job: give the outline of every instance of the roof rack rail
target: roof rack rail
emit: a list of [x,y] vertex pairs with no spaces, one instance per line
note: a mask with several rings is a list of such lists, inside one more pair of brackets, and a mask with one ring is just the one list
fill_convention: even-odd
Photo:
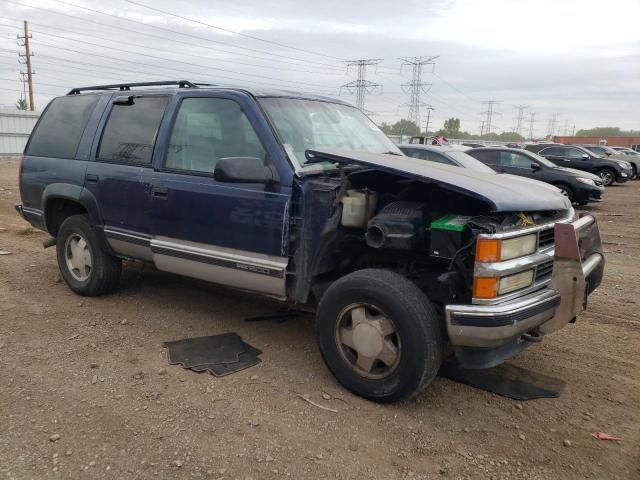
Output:
[[180,88],[197,88],[200,86],[212,86],[215,84],[197,83],[186,80],[178,80],[176,81],[168,81],[146,82],[135,83],[115,84],[85,87],[75,88],[68,92],[67,95],[73,95],[78,94],[84,91],[107,90],[113,90],[117,89],[121,91],[129,91],[133,87],[162,86],[167,86],[176,85]]

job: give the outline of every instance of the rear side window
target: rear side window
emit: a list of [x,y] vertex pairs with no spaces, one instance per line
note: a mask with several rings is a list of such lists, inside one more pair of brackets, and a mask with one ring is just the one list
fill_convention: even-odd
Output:
[[96,104],[98,96],[94,95],[76,95],[53,99],[43,114],[36,128],[32,134],[25,152],[27,155],[63,158],[75,158],[78,146],[87,121]]
[[98,160],[109,161],[121,163],[144,164],[150,164],[158,129],[168,102],[168,97],[164,96],[134,98],[134,104],[126,105],[114,105],[104,130],[97,156]]
[[498,166],[498,155],[496,151],[486,150],[482,150],[478,151],[470,151],[465,153],[467,153],[475,158],[480,161],[488,165],[494,166]]

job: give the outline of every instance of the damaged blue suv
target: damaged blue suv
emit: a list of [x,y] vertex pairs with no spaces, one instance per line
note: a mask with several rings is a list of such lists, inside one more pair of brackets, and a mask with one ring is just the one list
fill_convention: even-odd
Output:
[[318,346],[326,365],[345,388],[374,401],[394,401],[414,394],[433,380],[445,355],[454,354],[463,366],[481,368],[497,365],[575,319],[585,306],[588,295],[601,283],[604,261],[597,224],[593,215],[577,216],[566,197],[543,183],[508,175],[472,171],[405,157],[359,109],[334,99],[289,92],[212,86],[178,81],[77,88],[49,103],[28,142],[20,169],[21,202],[15,209],[33,225],[51,234],[63,280],[77,295],[103,295],[117,288],[123,259],[149,263],[159,270],[197,278],[315,308]]

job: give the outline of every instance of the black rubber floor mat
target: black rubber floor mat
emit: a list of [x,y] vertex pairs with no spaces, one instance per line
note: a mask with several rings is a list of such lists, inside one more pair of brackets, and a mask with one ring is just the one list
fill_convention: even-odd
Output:
[[518,400],[529,400],[541,398],[558,398],[565,385],[564,381],[556,378],[541,374],[507,363],[488,369],[466,369],[461,367],[454,361],[445,361],[437,375],[445,378],[506,397]]
[[215,374],[219,372],[226,374],[234,372],[255,364],[261,361],[256,357],[263,352],[242,341],[241,337],[234,333],[229,333],[220,335],[201,337],[165,342],[164,345],[167,349],[169,364],[180,364],[184,367],[196,371],[208,370]]
[[232,363],[208,364],[192,367],[191,370],[198,372],[208,371],[215,376],[220,377],[228,375],[245,369],[255,365],[261,362],[261,359],[257,357],[254,353],[244,352],[239,355],[239,361]]

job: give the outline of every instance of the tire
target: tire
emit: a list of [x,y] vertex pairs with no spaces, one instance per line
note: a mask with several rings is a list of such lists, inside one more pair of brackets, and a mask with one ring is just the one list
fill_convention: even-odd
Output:
[[62,277],[71,290],[82,296],[99,296],[113,291],[118,285],[121,272],[121,260],[108,254],[100,248],[100,244],[95,231],[91,225],[87,215],[73,215],[64,220],[58,232],[56,246],[58,264]]
[[604,187],[609,186],[615,182],[616,176],[615,171],[609,168],[603,168],[597,171],[596,170],[596,175],[601,176],[599,177],[602,179]]
[[554,186],[560,190],[562,194],[568,198],[571,203],[573,203],[574,199],[574,195],[573,190],[572,188],[566,185],[562,184],[554,184]]
[[[340,383],[355,394],[376,402],[393,402],[416,394],[434,379],[442,362],[444,341],[443,324],[425,294],[413,283],[401,275],[386,270],[366,269],[349,274],[333,283],[322,297],[317,310],[316,323],[316,335],[322,357],[329,369]],[[356,325],[367,324],[356,330]],[[377,358],[373,363],[367,362],[372,358]]]

